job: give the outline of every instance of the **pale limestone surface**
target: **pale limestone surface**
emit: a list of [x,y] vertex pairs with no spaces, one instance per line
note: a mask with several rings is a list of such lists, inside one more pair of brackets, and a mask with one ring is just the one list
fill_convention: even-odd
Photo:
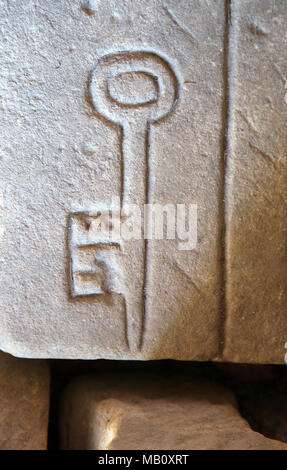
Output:
[[251,429],[248,423],[240,416],[234,395],[228,390],[210,381],[195,379],[181,379],[173,381],[155,376],[136,376],[132,378],[125,376],[91,376],[74,380],[68,387],[63,396],[61,419],[61,439],[63,449],[82,450],[156,450],[160,449],[191,450],[229,450],[233,449],[244,450],[272,450],[278,449],[287,450],[287,444],[267,438]]
[[[71,358],[221,360],[251,363],[283,363],[287,338],[287,306],[286,145],[287,74],[286,65],[286,2],[266,0],[197,1],[193,0],[86,0],[16,1],[0,0],[3,41],[0,85],[3,111],[1,131],[1,265],[0,348],[17,356],[41,358]],[[198,204],[198,237],[196,249],[184,252],[178,249],[178,240],[127,241],[117,240],[109,245],[95,234],[98,210],[107,215],[115,196],[120,198],[121,219],[118,210],[114,222],[131,222],[125,209],[128,203]]]
[[45,361],[21,359],[15,358],[0,352],[0,450],[47,450],[48,422],[49,415],[50,381],[49,365]]
[[[2,121],[1,278],[0,348],[17,356],[63,358],[167,358],[207,360],[219,356],[221,284],[222,274],[220,260],[221,234],[223,106],[223,53],[225,22],[224,1],[101,0],[94,2],[55,0],[1,1],[1,26],[4,41],[0,82],[4,115]],[[98,208],[108,211],[114,196],[122,197],[122,203],[198,204],[198,244],[196,250],[180,251],[176,240],[117,243],[107,247],[93,232]]]
[[287,237],[286,211],[287,189],[286,183],[287,161],[286,157],[287,139],[286,127],[287,105],[287,62],[286,33],[287,7],[286,1],[252,0],[232,1],[232,14],[230,63],[231,89],[228,164],[226,176],[226,223],[226,343],[223,358],[228,361],[263,363],[283,363],[286,350],[283,346],[287,340]]

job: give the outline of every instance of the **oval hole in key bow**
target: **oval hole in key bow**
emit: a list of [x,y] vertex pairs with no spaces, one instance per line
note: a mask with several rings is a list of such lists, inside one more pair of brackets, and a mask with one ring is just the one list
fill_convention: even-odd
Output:
[[109,79],[107,84],[108,92],[112,100],[121,105],[131,107],[142,106],[154,103],[158,100],[161,89],[158,76],[149,71],[143,70],[136,71],[131,71],[119,73]]
[[[97,113],[112,122],[124,126],[127,122],[150,123],[157,122],[166,117],[173,111],[179,102],[182,89],[182,79],[173,63],[165,56],[157,51],[149,50],[136,50],[107,53],[100,58],[95,67],[91,72],[89,84],[89,91],[92,104]],[[137,91],[136,96],[131,97],[127,88],[123,84],[116,90],[112,84],[116,77],[120,80],[133,77],[133,89],[136,84]],[[149,80],[148,93],[144,84]],[[152,82],[155,89],[150,93]],[[143,71],[146,75],[143,81]]]

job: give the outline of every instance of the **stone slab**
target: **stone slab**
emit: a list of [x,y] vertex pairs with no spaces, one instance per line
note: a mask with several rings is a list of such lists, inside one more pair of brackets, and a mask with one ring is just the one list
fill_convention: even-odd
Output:
[[262,363],[284,363],[285,345],[287,338],[287,235],[286,212],[287,188],[286,184],[287,146],[286,120],[287,106],[287,63],[286,32],[287,10],[285,1],[257,0],[231,1],[230,50],[229,54],[230,98],[229,146],[227,159],[226,192],[226,322],[224,359],[228,361]]
[[16,358],[0,352],[0,450],[47,450],[48,421],[49,415],[49,384],[49,366],[45,361],[21,359]]
[[[220,306],[221,300],[222,164],[224,59],[225,1],[130,0],[89,2],[57,0],[20,0],[16,2],[1,0],[1,24],[3,43],[0,87],[3,98],[1,182],[1,281],[0,347],[11,354],[32,358],[75,358],[146,359],[163,358],[209,360],[219,356],[221,323]],[[127,203],[198,204],[198,244],[195,250],[178,250],[178,240],[138,241],[108,244],[95,236],[94,229],[99,208],[107,215],[115,195]]]
[[216,450],[273,450],[278,449],[287,450],[287,444],[267,438],[251,429],[248,423],[240,416],[235,398],[231,391],[211,381],[186,377],[173,380],[151,375],[130,377],[124,376],[91,376],[77,379],[69,385],[63,396],[61,419],[61,443],[63,449],[74,450]]

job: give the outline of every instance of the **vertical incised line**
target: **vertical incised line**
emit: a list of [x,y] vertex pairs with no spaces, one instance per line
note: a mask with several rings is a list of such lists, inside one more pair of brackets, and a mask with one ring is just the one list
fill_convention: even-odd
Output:
[[[147,316],[148,290],[148,280],[149,258],[149,240],[146,238],[144,238],[144,269],[143,292],[143,306],[142,321],[140,341],[139,345],[139,349],[142,350],[143,345],[144,341],[146,321]],[[145,204],[149,205],[151,201],[151,186],[150,182],[151,178],[150,158],[151,136],[151,124],[152,123],[148,122],[146,131],[145,158],[145,165],[146,169],[145,178]],[[144,224],[148,223],[149,219],[149,215],[146,221],[144,216]],[[143,209],[143,214],[145,217],[145,206]],[[145,233],[149,233],[148,228]]]
[[124,320],[125,324],[124,329],[125,327],[125,339],[128,349],[131,350],[130,342],[129,338],[128,325],[128,314],[127,303],[125,295],[123,295],[124,304],[125,312],[125,316]]
[[221,228],[221,235],[222,241],[221,248],[222,254],[221,258],[222,280],[222,293],[220,319],[219,346],[219,359],[223,360],[223,354],[225,346],[225,342],[226,322],[228,313],[227,296],[227,247],[228,225],[229,201],[230,171],[231,148],[233,124],[233,104],[235,68],[235,53],[236,31],[236,4],[237,0],[226,0],[225,7],[225,19],[226,23],[224,37],[224,51],[223,74],[224,88],[223,111],[223,127],[222,150],[222,190],[221,199],[222,203],[221,216],[222,223]]
[[125,203],[126,193],[125,172],[125,164],[126,164],[124,156],[125,156],[125,151],[126,131],[124,125],[122,125],[121,128],[121,147],[120,145],[121,153],[120,157],[121,159],[121,176],[120,174],[121,180],[121,197],[120,206],[121,210],[122,210]]

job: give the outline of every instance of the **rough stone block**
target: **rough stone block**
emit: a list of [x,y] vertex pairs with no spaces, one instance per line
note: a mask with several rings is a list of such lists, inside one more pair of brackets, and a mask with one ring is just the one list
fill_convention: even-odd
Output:
[[48,423],[49,411],[49,369],[48,364],[44,361],[22,359],[18,359],[2,353],[0,354],[0,450],[45,450],[47,446]]
[[263,363],[283,363],[285,352],[284,346],[287,339],[287,240],[286,207],[287,192],[286,179],[286,148],[287,142],[286,123],[287,101],[287,51],[285,42],[287,11],[285,1],[253,0],[231,1],[231,17],[229,63],[230,87],[229,145],[227,159],[226,190],[226,321],[224,358],[229,361]]
[[[221,242],[222,155],[223,57],[225,21],[224,0],[203,2],[166,0],[84,2],[80,1],[51,0],[2,2],[1,24],[4,42],[0,87],[3,95],[4,118],[2,122],[2,233],[0,347],[17,356],[44,358],[167,358],[207,360],[217,356],[219,349],[221,286],[220,248]],[[126,204],[137,204],[143,213],[144,204],[174,204],[198,204],[198,244],[195,250],[178,249],[184,237],[170,240],[110,240],[98,236],[96,228],[99,211],[105,218],[103,224],[109,224],[108,216],[115,196],[121,200],[114,222],[130,223]]]
[[[4,43],[0,83],[3,105],[1,133],[1,268],[0,349],[14,355],[33,358],[70,358],[218,360],[251,363],[283,363],[287,338],[286,306],[287,302],[286,157],[286,108],[287,104],[285,28],[287,13],[285,0],[224,0],[199,2],[195,0],[94,1],[34,0],[2,1],[1,25]],[[131,206],[139,208],[143,223],[144,204],[158,205],[167,212],[163,239],[145,239],[143,229],[135,234]],[[179,229],[180,205],[187,211],[190,205],[197,205],[196,237],[182,234]],[[110,229],[121,226],[126,236],[110,237]],[[168,231],[170,220],[176,221],[176,236]],[[146,234],[150,231],[152,219],[147,219]]]
[[248,423],[240,416],[234,396],[230,391],[208,380],[179,378],[175,381],[148,375],[131,377],[123,376],[90,376],[76,380],[69,385],[63,397],[61,422],[62,448],[76,450],[146,450],[187,449],[197,450],[227,449],[256,450],[287,449],[287,444],[267,438],[251,429]]

